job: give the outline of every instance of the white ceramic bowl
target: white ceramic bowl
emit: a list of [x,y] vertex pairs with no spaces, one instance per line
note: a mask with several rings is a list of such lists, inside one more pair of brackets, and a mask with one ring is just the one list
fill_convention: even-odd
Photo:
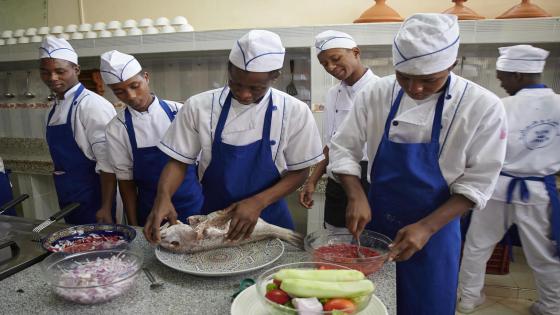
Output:
[[161,17],[157,18],[154,24],[154,26],[162,27],[170,24],[169,19],[165,17]]
[[18,38],[24,36],[25,34],[25,29],[18,29],[14,31],[12,37]]
[[25,36],[23,37],[19,37],[17,41],[19,45],[20,44],[25,44],[30,42],[30,41],[29,37],[25,37]]
[[84,38],[84,34],[80,32],[76,32],[72,34],[71,37],[72,40],[77,40],[82,39]]
[[4,39],[0,39],[0,46],[6,45],[5,44],[5,40]]
[[118,37],[127,36],[127,34],[125,30],[121,29],[116,29],[118,30],[113,31],[113,37]]
[[9,45],[13,45],[17,43],[17,39],[15,38],[9,38],[8,40],[7,38],[6,44]]
[[94,24],[92,30],[95,31],[101,31],[105,30],[106,26],[107,25],[103,22],[98,22]]
[[45,35],[49,34],[50,28],[47,26],[42,26],[44,27],[40,27],[37,32],[38,35]]
[[58,26],[53,26],[50,31],[50,34],[54,34],[55,35],[63,33],[64,30],[63,26],[57,25]]
[[149,18],[144,18],[142,19],[141,19],[138,25],[138,27],[145,28],[152,26],[153,26],[153,20]]
[[161,33],[174,33],[176,31],[174,27],[169,25],[165,25],[167,26],[163,26],[161,30]]
[[144,34],[158,34],[159,32],[160,31],[156,28],[152,26],[151,26],[149,27],[148,27],[144,30]]
[[91,39],[99,37],[98,36],[98,34],[96,32],[90,31],[85,34],[85,38]]
[[13,33],[13,31],[11,30],[5,30],[4,32],[3,30],[1,37],[5,39],[8,39],[12,37]]
[[62,34],[59,34],[55,37],[67,40],[71,39],[70,38],[70,34],[64,33],[60,33]]
[[171,25],[177,26],[181,25],[185,25],[188,24],[188,20],[183,16],[175,16],[171,21]]
[[194,28],[189,24],[185,24],[187,25],[180,25],[176,27],[177,32],[189,32],[194,31]]
[[92,30],[92,25],[88,23],[83,23],[85,24],[80,24],[78,28],[78,31],[81,32],[88,32]]
[[75,24],[71,24],[67,25],[65,29],[65,33],[73,33],[78,31],[78,26]]
[[120,29],[121,27],[121,22],[119,21],[113,20],[115,21],[111,21],[106,25],[106,29],[109,30],[113,30]]
[[42,42],[43,37],[38,35],[33,36],[31,38],[31,42],[35,43],[39,43]]
[[131,36],[135,36],[142,35],[143,33],[141,29],[134,27],[136,28],[130,28],[127,32],[128,35]]
[[106,30],[101,30],[103,31],[99,32],[99,36],[97,37],[101,38],[105,38],[112,37],[112,33],[111,32]]
[[33,36],[37,34],[37,28],[28,28],[25,32],[25,36]]
[[135,28],[137,25],[138,24],[136,20],[132,19],[131,19],[124,21],[124,22],[122,26],[123,29],[128,29]]

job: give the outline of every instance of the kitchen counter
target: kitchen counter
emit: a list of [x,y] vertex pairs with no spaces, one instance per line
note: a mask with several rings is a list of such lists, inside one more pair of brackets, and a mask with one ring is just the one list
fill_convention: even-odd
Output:
[[[70,303],[58,298],[51,290],[42,277],[40,263],[0,281],[0,304],[2,308],[1,313],[12,314],[31,314],[35,313],[48,314],[179,314],[207,315],[229,314],[231,303],[231,296],[237,289],[241,280],[249,277],[255,279],[258,275],[271,266],[254,272],[232,277],[209,278],[193,276],[176,271],[159,263],[154,254],[154,250],[146,241],[140,231],[131,246],[143,252],[144,256],[144,265],[150,269],[156,278],[163,280],[165,284],[160,290],[149,290],[149,281],[143,273],[139,275],[134,288],[126,294],[108,303],[89,306]],[[387,307],[390,315],[396,314],[396,296],[395,263],[385,264],[383,269],[371,277],[376,286],[375,293]],[[287,244],[285,254],[273,265],[307,261],[307,253]]]

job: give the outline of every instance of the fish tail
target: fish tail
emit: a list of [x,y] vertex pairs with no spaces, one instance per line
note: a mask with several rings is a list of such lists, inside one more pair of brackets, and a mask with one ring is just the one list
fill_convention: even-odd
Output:
[[304,236],[301,234],[297,232],[291,230],[276,226],[272,225],[272,229],[274,236],[300,249],[304,249]]

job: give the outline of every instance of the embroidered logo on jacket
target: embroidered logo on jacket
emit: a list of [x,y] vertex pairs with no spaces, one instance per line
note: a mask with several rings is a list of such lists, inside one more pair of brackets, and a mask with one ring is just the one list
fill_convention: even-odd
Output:
[[545,147],[551,144],[555,136],[559,136],[559,122],[551,120],[541,120],[537,121],[534,121],[528,126],[524,129],[520,131],[522,139],[528,149],[532,150]]

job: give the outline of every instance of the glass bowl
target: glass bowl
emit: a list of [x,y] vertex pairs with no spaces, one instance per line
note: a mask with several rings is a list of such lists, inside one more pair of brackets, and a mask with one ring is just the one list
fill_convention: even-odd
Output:
[[[265,296],[267,292],[266,288],[268,284],[273,283],[273,278],[275,273],[282,269],[351,269],[341,265],[319,262],[302,262],[298,263],[291,263],[277,266],[266,271],[257,278],[256,284],[256,288],[259,299],[270,315],[298,315],[297,311],[293,308],[276,303],[266,298]],[[333,315],[356,314],[366,308],[369,304],[373,294],[373,292],[369,294],[353,298],[357,309],[353,312],[349,312],[348,310],[340,310],[313,312],[314,315]]]
[[143,259],[141,254],[127,249],[112,249],[71,254],[63,253],[55,253],[46,258],[41,264],[43,275],[55,294],[69,301],[82,304],[96,304],[109,301],[123,294],[132,288],[141,269]]
[[312,257],[313,261],[332,263],[340,265],[363,272],[367,276],[373,274],[383,267],[388,258],[389,245],[393,241],[386,236],[369,230],[364,230],[360,236],[361,247],[360,252],[366,257],[358,258],[357,246],[352,234],[342,231],[320,230],[307,235],[304,240],[304,245],[305,249]]

